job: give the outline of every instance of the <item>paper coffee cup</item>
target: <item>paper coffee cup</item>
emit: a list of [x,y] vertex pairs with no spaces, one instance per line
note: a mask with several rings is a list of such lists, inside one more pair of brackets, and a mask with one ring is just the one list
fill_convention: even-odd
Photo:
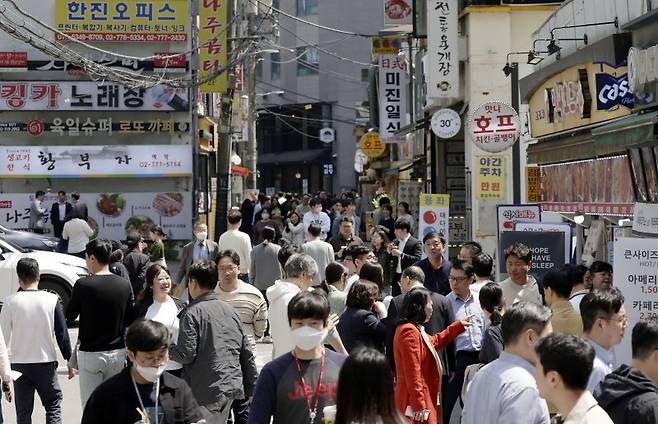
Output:
[[324,424],[335,424],[335,422],[337,410],[335,405],[331,405],[333,406],[327,406],[323,408]]

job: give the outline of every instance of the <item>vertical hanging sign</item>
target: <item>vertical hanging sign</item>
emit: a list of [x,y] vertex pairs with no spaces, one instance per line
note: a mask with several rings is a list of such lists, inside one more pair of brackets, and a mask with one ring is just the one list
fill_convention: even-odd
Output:
[[199,27],[198,31],[199,53],[199,77],[201,81],[205,81],[200,85],[200,91],[204,93],[222,93],[226,91],[228,70],[217,74],[227,61],[227,30],[226,26],[227,14],[227,4],[226,0],[199,0]]
[[429,0],[427,4],[428,49],[426,66],[427,78],[427,99],[459,98],[459,66],[458,43],[458,0]]
[[381,138],[384,143],[401,143],[405,141],[405,136],[396,136],[394,133],[406,124],[407,112],[407,90],[408,86],[407,75],[407,65],[404,56],[387,54],[380,56],[379,69],[379,74],[380,134]]

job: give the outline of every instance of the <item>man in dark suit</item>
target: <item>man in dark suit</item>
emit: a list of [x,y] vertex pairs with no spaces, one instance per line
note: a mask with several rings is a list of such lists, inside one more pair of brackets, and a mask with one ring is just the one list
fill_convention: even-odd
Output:
[[[393,343],[396,329],[399,320],[399,316],[404,298],[407,292],[416,287],[423,287],[423,284],[425,276],[422,270],[416,266],[410,266],[403,271],[400,281],[400,286],[402,293],[394,297],[390,302],[385,323],[387,327],[386,346],[386,352],[393,370],[395,370],[395,364],[393,355],[394,349]],[[455,320],[451,304],[445,296],[432,292],[431,297],[433,307],[433,311],[429,321],[423,326],[429,335],[433,335],[442,331]],[[455,342],[449,344],[446,348],[438,352],[443,366],[443,386],[447,385],[455,370]]]
[[73,192],[71,195],[71,202],[73,207],[78,213],[81,219],[88,222],[88,208],[86,203],[80,202],[80,194],[77,192]]
[[67,200],[66,192],[61,190],[58,193],[58,203],[53,204],[51,210],[51,222],[53,226],[54,230],[54,237],[61,238],[64,225],[65,224],[67,215],[70,213],[73,207]]
[[194,235],[194,240],[184,246],[182,252],[180,267],[178,271],[176,281],[182,288],[186,287],[187,281],[187,274],[191,265],[198,260],[210,260],[215,263],[219,253],[219,248],[217,243],[212,240],[208,239],[208,230],[207,225],[201,222],[197,222],[194,227],[193,231]]
[[399,218],[395,223],[394,228],[396,239],[389,248],[389,253],[394,257],[393,262],[395,266],[395,276],[392,285],[392,295],[396,296],[401,293],[399,285],[400,278],[402,273],[405,269],[419,261],[422,255],[422,243],[417,239],[410,235],[411,227],[411,222],[404,218]]

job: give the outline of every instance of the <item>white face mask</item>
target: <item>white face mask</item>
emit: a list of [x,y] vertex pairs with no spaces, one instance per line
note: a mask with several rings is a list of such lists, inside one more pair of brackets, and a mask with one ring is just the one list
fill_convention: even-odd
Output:
[[156,368],[154,367],[144,367],[140,365],[136,362],[133,362],[133,365],[138,373],[146,380],[154,384],[164,372],[166,368],[166,364],[160,366]]
[[203,231],[195,234],[196,239],[200,242],[202,242],[206,240],[208,235],[208,233],[204,231]]
[[299,348],[306,351],[311,350],[321,345],[326,335],[326,330],[319,330],[315,328],[308,326],[304,326],[299,328],[292,330],[292,338],[295,345]]

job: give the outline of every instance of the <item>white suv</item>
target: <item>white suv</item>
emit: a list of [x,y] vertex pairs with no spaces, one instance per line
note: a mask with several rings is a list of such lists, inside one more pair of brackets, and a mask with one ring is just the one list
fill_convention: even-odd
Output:
[[38,260],[41,275],[39,288],[58,294],[65,309],[68,305],[73,286],[78,279],[88,275],[85,260],[71,255],[42,251],[29,251],[13,244],[4,238],[0,238],[0,304],[9,295],[16,292],[19,288],[18,278],[16,272],[16,264],[21,258],[30,257]]

